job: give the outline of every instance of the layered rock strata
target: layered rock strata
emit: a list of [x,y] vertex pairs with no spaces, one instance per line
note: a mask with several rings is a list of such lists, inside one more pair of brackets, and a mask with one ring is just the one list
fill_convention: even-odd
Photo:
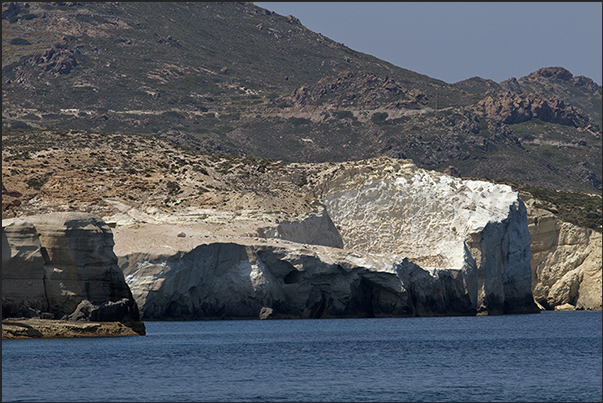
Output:
[[401,316],[498,314],[538,312],[531,293],[531,250],[525,207],[511,187],[478,181],[468,181],[420,169],[409,161],[378,158],[361,162],[327,164],[317,176],[313,204],[319,207],[315,213],[265,226],[250,226],[245,233],[220,238],[203,229],[200,220],[175,225],[146,222],[115,228],[116,254],[144,318],[163,319],[241,317],[296,317]]
[[545,210],[534,207],[531,199],[528,203],[530,212],[529,229],[531,237],[533,255],[532,262],[532,277],[534,299],[544,310],[559,309],[602,310],[602,237],[601,233],[587,228],[579,227],[570,223],[559,220],[551,213]]
[[113,251],[114,242],[111,230],[99,217],[88,213],[52,213],[5,220],[2,224],[2,318],[28,318],[57,319],[76,321],[121,322],[129,324],[139,333],[144,334],[144,326],[140,320],[139,310],[121,271],[117,265],[117,258]]

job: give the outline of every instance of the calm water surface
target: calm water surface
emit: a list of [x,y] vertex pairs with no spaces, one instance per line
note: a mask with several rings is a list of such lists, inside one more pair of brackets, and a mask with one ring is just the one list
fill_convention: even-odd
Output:
[[549,312],[527,315],[427,318],[210,321],[180,322],[146,322],[147,336],[137,337],[24,340],[6,340],[2,342],[2,401],[382,401],[602,401],[602,316],[600,312]]

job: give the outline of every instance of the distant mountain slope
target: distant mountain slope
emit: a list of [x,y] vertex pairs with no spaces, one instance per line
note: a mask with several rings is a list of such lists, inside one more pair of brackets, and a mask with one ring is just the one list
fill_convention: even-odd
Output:
[[2,3],[3,131],[56,129],[131,134],[151,134],[199,150],[305,162],[359,159],[380,155],[412,159],[422,168],[453,171],[463,176],[524,183],[535,186],[592,193],[601,193],[601,131],[602,105],[601,87],[585,76],[576,76],[561,67],[546,67],[527,76],[498,83],[476,77],[451,85],[350,49],[304,27],[294,16],[284,17],[249,3],[170,3],[160,2],[90,3],[60,2],[52,3]]

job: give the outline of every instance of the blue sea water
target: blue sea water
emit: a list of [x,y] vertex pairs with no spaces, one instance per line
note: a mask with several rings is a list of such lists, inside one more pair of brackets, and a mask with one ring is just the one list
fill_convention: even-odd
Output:
[[575,311],[522,315],[422,318],[257,320],[169,322],[146,322],[147,335],[139,337],[10,340],[2,341],[2,401],[173,401],[368,401],[602,401],[602,312]]

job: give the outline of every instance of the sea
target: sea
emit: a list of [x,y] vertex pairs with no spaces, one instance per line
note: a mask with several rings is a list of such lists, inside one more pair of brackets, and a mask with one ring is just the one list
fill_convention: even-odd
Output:
[[145,336],[131,337],[8,340],[2,340],[2,402],[136,402],[141,401],[196,402],[306,402],[363,402],[479,401],[602,402],[602,311],[546,311],[538,314],[490,316],[332,319],[176,321],[147,321]]

